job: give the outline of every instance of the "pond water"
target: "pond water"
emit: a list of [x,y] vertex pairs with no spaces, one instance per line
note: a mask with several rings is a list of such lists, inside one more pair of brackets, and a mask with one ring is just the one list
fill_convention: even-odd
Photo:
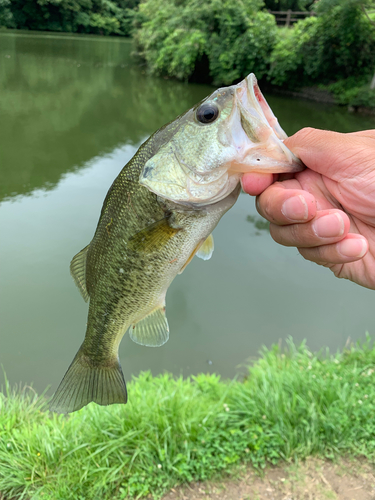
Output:
[[[151,133],[210,93],[213,89],[207,85],[187,84],[151,77],[131,59],[131,42],[115,38],[88,37],[5,32],[0,34],[0,309],[0,361],[11,383],[31,383],[39,391],[50,385],[50,393],[56,388],[82,341],[85,330],[87,308],[69,274],[69,260],[92,239],[105,194],[115,177],[141,144]],[[334,277],[326,270],[303,260],[296,250],[275,245],[255,210],[254,199],[242,194],[236,205],[223,219],[215,231],[215,250],[212,259],[206,262],[196,258],[173,283],[167,295],[167,312],[171,333],[169,343],[158,349],[138,346],[126,336],[121,343],[120,356],[126,379],[148,368],[155,374],[165,370],[185,376],[202,372],[215,372],[232,378],[249,359],[256,357],[260,348],[291,336],[298,343],[305,339],[314,351],[326,346],[333,350],[343,346],[349,337],[354,340],[364,338],[366,331],[374,335],[373,292]],[[305,125],[346,132],[375,127],[375,119],[351,114],[342,108],[270,95],[268,101],[289,135]]]

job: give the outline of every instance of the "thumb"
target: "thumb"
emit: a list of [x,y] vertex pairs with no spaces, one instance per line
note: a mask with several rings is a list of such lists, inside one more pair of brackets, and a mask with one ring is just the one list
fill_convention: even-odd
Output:
[[310,128],[304,128],[284,141],[285,145],[304,162],[308,168],[337,181],[346,178],[350,178],[359,170],[363,173],[366,169],[373,168],[375,153],[375,143],[373,131],[367,131],[360,133],[341,133]]
[[285,139],[284,143],[294,154],[300,158],[307,167],[319,173],[327,175],[330,168],[335,164],[337,169],[338,158],[342,155],[342,151],[347,148],[347,134],[343,134],[335,132],[311,128],[303,128],[291,137]]

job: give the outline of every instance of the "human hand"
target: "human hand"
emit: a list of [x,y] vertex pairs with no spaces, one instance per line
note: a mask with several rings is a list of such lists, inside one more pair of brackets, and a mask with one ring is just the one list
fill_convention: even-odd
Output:
[[337,277],[345,278],[365,287],[375,289],[375,130],[345,134],[308,128],[304,128],[283,142],[303,161],[308,168],[284,180],[274,182],[277,176],[270,174],[245,174],[242,179],[243,190],[252,195],[257,195],[257,208],[260,214],[270,221],[270,234],[275,241],[286,246],[295,246],[304,258],[329,268]]

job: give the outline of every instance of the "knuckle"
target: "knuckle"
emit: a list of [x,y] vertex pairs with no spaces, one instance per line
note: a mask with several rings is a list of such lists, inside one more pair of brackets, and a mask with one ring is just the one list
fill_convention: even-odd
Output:
[[311,256],[311,252],[307,251],[310,250],[302,247],[297,247],[297,249],[299,253],[304,259],[309,261],[316,262],[316,260]]
[[298,247],[298,250],[301,255],[304,259],[315,263],[320,265],[324,265],[326,262],[326,260],[323,255],[324,251],[321,247],[308,248]]
[[299,232],[297,225],[280,226],[276,224],[271,223],[269,228],[270,234],[274,241],[284,246],[293,247],[297,247],[301,242],[301,238]]
[[311,136],[316,134],[318,130],[312,127],[304,127],[293,135],[296,137],[301,141],[305,141],[311,137]]
[[295,246],[298,246],[307,242],[306,238],[304,237],[303,232],[304,227],[300,227],[302,226],[298,224],[293,224],[289,226],[288,225],[289,233],[289,240],[293,242]]
[[270,221],[272,221],[272,219],[269,214],[269,200],[267,196],[265,195],[261,195],[256,198],[256,208],[259,214],[265,218]]
[[276,243],[283,244],[282,238],[280,238],[280,227],[275,224],[271,223],[270,224],[269,229],[271,237]]

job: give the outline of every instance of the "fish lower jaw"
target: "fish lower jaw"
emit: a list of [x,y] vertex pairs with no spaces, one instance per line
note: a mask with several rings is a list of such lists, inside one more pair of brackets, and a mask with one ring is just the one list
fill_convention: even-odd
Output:
[[230,164],[228,171],[228,175],[243,174],[252,172],[261,173],[292,173],[302,171],[305,167],[302,162],[291,153],[288,155],[283,149],[274,147],[268,147],[264,145],[256,148],[244,149]]
[[188,181],[182,190],[180,186],[174,193],[169,184],[160,183],[152,185],[142,182],[141,184],[161,198],[192,209],[198,209],[204,206],[215,204],[226,198],[233,192],[240,180],[241,175],[235,171],[232,175],[227,175],[225,180],[220,179],[220,182],[214,182],[210,184],[200,184],[191,180]]
[[216,204],[227,198],[235,189],[239,182],[241,176],[237,173],[228,176],[225,183],[220,185],[216,187],[215,185],[201,186],[200,193],[199,192],[199,188],[195,190],[195,192],[189,199],[189,205],[196,207],[200,207],[212,205]]

